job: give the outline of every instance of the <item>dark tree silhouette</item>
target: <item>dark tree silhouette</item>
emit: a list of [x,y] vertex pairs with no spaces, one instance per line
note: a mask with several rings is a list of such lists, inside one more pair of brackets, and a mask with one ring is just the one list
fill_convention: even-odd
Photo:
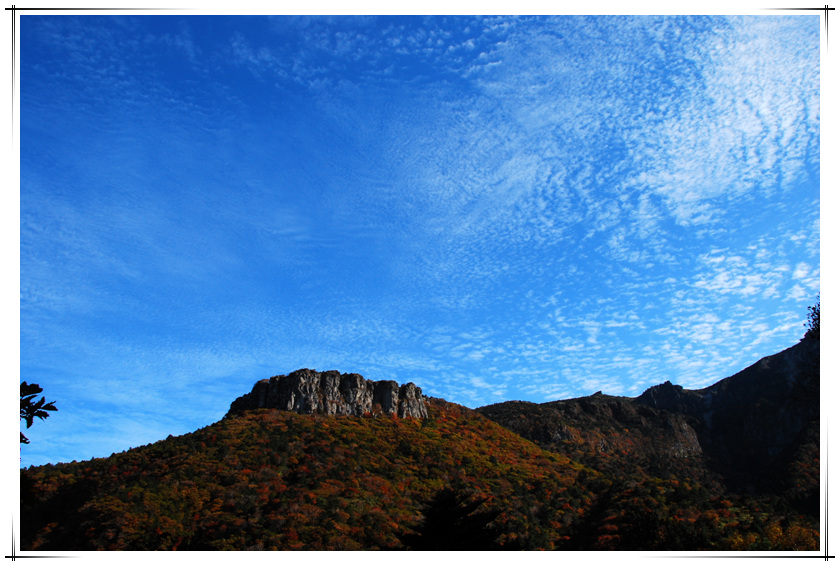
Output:
[[[29,384],[24,380],[20,385],[20,418],[26,421],[27,428],[31,427],[35,418],[46,419],[49,415],[48,411],[58,411],[53,402],[46,402],[44,397],[37,401],[34,401],[35,397],[44,390],[37,384]],[[30,441],[21,431],[20,436],[20,443],[28,444]]]
[[444,488],[435,495],[425,508],[423,520],[414,533],[405,536],[402,541],[410,550],[441,551],[475,551],[500,549],[497,538],[502,534],[502,530],[494,526],[493,522],[500,514],[499,510],[479,511],[485,500],[472,498],[468,492],[460,489]]
[[816,305],[808,307],[808,321],[805,325],[807,329],[805,336],[806,340],[807,338],[819,340],[820,338],[820,307],[819,296]]

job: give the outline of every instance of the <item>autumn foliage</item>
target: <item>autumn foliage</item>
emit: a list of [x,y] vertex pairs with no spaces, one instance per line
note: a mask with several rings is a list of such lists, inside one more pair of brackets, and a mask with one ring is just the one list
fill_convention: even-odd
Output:
[[597,470],[541,448],[471,410],[434,399],[428,419],[325,417],[262,409],[231,417],[194,432],[100,459],[21,469],[22,550],[265,550],[480,549],[508,550],[683,549],[698,550],[819,549],[819,539],[814,518],[799,514],[776,501],[726,495],[713,484],[703,485],[701,478],[652,477],[637,471],[622,475],[619,470]]

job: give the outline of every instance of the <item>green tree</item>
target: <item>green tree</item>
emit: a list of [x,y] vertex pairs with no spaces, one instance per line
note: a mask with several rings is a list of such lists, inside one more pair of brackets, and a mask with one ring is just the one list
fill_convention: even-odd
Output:
[[[35,418],[46,419],[49,415],[48,411],[58,411],[53,402],[46,402],[43,395],[40,400],[35,401],[35,397],[44,390],[37,384],[29,384],[24,380],[20,385],[20,418],[26,421],[27,428],[31,427]],[[21,432],[20,435],[20,442],[27,444],[31,441]]]

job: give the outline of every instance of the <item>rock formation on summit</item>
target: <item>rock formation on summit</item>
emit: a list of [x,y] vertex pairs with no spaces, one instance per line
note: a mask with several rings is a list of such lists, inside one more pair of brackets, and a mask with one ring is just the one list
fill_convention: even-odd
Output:
[[309,369],[301,369],[286,375],[277,376],[257,382],[251,392],[236,399],[231,405],[228,415],[237,414],[250,409],[273,408],[305,414],[344,415],[395,415],[401,418],[411,417],[421,419],[429,417],[421,389],[410,382],[401,386],[394,381],[370,381],[355,373],[342,374],[337,371],[320,372]]

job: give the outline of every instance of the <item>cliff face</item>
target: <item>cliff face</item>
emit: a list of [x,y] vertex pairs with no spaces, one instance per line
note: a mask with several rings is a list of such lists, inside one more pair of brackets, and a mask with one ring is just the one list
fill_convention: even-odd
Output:
[[598,393],[591,396],[541,404],[508,402],[477,409],[480,413],[548,449],[571,455],[597,468],[599,454],[620,456],[625,465],[637,464],[651,473],[685,468],[708,469],[720,474],[730,486],[745,489],[782,485],[803,462],[808,463],[819,457],[819,340],[807,339],[784,351],[767,357],[738,373],[704,389],[690,390],[668,382],[650,388],[637,398],[615,397]]
[[277,376],[257,382],[250,393],[238,398],[232,403],[228,414],[238,414],[250,409],[273,408],[305,414],[344,415],[395,415],[401,418],[411,417],[419,419],[428,418],[428,413],[420,388],[410,383],[401,386],[394,381],[370,381],[355,373],[341,374],[337,371],[318,372],[310,369],[301,369],[286,375]]
[[726,462],[728,468],[752,475],[775,466],[779,456],[796,449],[804,437],[811,436],[811,429],[819,431],[819,370],[820,340],[806,339],[794,346],[774,355],[763,358],[751,366],[732,376],[702,390],[687,390],[668,382],[648,389],[634,402],[694,418],[698,424],[696,428],[704,453],[715,461]]

